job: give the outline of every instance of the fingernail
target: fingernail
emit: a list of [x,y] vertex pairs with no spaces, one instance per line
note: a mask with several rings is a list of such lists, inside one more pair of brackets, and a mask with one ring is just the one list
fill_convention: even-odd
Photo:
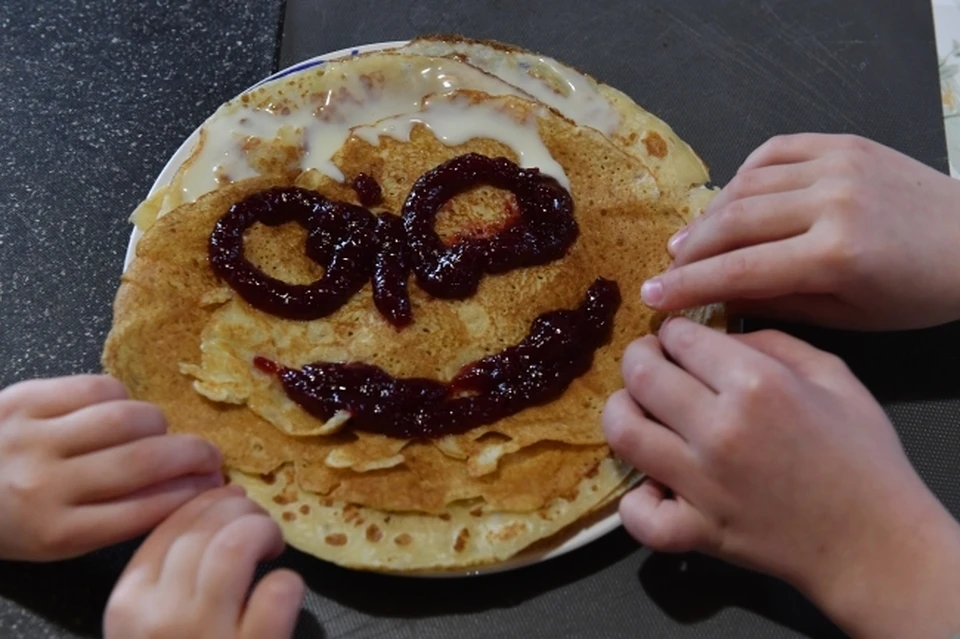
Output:
[[652,279],[645,282],[641,288],[641,299],[649,306],[656,307],[662,302],[663,294],[663,284],[657,279]]
[[667,245],[668,251],[671,255],[675,255],[676,251],[680,244],[689,234],[689,227],[684,227],[670,238]]

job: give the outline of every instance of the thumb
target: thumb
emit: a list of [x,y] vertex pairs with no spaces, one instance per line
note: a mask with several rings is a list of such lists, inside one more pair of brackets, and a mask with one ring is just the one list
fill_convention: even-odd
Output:
[[675,553],[706,549],[714,536],[713,528],[706,518],[687,501],[680,496],[668,496],[668,489],[655,480],[649,479],[622,497],[619,510],[624,526],[637,541],[656,551]]

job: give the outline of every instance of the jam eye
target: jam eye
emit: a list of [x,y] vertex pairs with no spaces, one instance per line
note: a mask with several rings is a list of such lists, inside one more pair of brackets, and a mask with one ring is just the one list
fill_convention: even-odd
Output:
[[[505,158],[491,158],[477,154],[466,154],[448,161],[422,175],[413,186],[404,205],[402,215],[411,252],[412,265],[419,287],[436,298],[465,299],[474,294],[484,274],[503,273],[514,269],[544,264],[562,258],[578,236],[571,195],[558,182],[534,169],[524,169]],[[451,246],[445,245],[434,228],[437,213],[445,203],[460,193],[479,185],[489,185],[512,192],[516,198],[520,219],[492,237],[463,239]]]
[[[236,204],[216,223],[209,242],[209,256],[212,270],[251,305],[274,315],[290,319],[311,320],[328,316],[345,304],[369,279],[377,247],[373,231],[377,219],[365,208],[330,200],[315,192],[293,187],[271,189],[254,195]],[[273,227],[294,221],[308,230],[306,254],[325,268],[324,276],[312,283],[306,285],[290,284],[267,275],[246,259],[243,250],[243,235],[256,221]]]

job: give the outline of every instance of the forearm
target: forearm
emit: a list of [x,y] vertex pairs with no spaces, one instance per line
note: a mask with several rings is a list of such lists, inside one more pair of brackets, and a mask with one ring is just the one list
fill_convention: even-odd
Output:
[[849,567],[832,579],[832,583],[813,586],[808,595],[851,636],[877,639],[909,637],[919,639],[953,639],[960,636],[960,525],[930,494],[930,500],[909,505],[891,504],[890,508],[910,510],[910,523],[889,534],[882,532],[875,537],[867,533],[862,556],[850,557]]

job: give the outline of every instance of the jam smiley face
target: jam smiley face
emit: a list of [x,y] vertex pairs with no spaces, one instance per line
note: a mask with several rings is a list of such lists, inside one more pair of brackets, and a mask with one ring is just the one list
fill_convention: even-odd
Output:
[[[483,276],[546,263],[562,258],[579,236],[571,196],[558,182],[534,169],[523,169],[509,160],[468,153],[448,161],[421,176],[410,191],[400,217],[333,200],[309,190],[286,186],[262,191],[234,204],[215,226],[208,243],[211,269],[248,303],[265,312],[289,319],[312,320],[331,315],[372,279],[375,307],[397,329],[413,322],[407,285],[411,270],[422,290],[437,298],[466,299],[474,294]],[[577,309],[551,311],[537,317],[522,342],[463,367],[450,383],[418,378],[396,379],[378,367],[360,363],[314,363],[297,371],[258,356],[253,364],[263,372],[278,376],[288,396],[308,412],[325,421],[342,409],[352,415],[347,427],[401,438],[435,438],[486,425],[561,395],[573,380],[589,370],[595,350],[608,340],[621,298],[616,283],[598,277]],[[323,277],[308,285],[293,285],[270,277],[244,258],[243,233],[256,222],[272,226],[295,222],[307,229],[306,255],[325,268]],[[493,237],[466,238],[446,246],[433,227],[438,210],[454,196],[482,183],[513,192],[520,214]],[[357,190],[363,202],[376,184],[367,176]]]

